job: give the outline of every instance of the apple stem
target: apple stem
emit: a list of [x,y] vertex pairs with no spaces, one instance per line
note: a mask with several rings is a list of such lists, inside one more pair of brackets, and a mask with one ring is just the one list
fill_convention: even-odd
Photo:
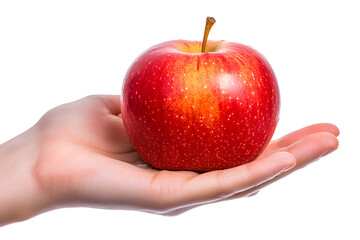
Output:
[[210,30],[211,29],[213,25],[216,21],[213,17],[207,17],[206,20],[206,22],[204,34],[201,48],[201,52],[204,53],[206,48],[206,45],[208,37]]

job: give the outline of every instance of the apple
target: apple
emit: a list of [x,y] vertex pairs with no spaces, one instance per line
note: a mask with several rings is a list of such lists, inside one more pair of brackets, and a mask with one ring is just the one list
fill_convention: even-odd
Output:
[[192,41],[178,40],[161,43],[149,49],[139,56],[130,67],[125,77],[121,99],[122,119],[130,140],[138,153],[148,165],[157,169],[176,170],[209,171],[230,168],[253,161],[260,155],[271,139],[279,118],[280,99],[277,81],[273,71],[266,59],[257,51],[243,44],[225,41],[207,41],[208,32],[214,22],[214,18],[208,18],[203,41]]

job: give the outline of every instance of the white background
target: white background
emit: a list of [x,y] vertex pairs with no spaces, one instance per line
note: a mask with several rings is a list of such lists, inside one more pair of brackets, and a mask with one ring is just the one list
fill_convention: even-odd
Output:
[[276,73],[280,87],[282,104],[280,121],[275,134],[276,138],[289,132],[313,123],[322,122],[335,123],[341,130],[339,150],[263,190],[256,196],[201,207],[176,217],[163,217],[138,212],[90,209],[62,209],[46,213],[24,222],[6,226],[0,229],[0,239],[143,239],[276,239],[359,239],[360,206],[359,185],[359,128],[360,36],[360,16],[356,1],[195,1],[180,0],[176,1],[75,1],[11,1],[1,0],[0,7],[0,142],[4,142],[29,128],[48,110],[60,104],[78,99],[91,94],[120,94],[124,74],[131,63],[142,51],[155,44],[172,39],[201,40],[206,16],[214,16],[217,21],[210,34],[210,39],[234,41],[250,45],[265,55]]

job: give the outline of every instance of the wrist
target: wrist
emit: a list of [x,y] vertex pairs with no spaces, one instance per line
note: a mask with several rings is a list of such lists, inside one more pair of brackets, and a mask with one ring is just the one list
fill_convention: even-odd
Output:
[[37,159],[39,148],[36,135],[36,130],[32,128],[16,137],[1,145],[0,146],[0,226],[3,225],[28,219],[44,211],[49,205],[46,195],[38,185],[33,176],[33,170]]

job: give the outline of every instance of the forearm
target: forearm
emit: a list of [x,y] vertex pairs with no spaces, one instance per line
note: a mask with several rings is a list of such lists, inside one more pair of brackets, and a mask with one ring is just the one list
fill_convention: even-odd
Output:
[[0,226],[15,222],[26,220],[44,210],[47,205],[45,195],[38,186],[32,174],[35,164],[38,150],[36,140],[31,131],[30,130],[22,134],[1,145],[0,146]]

